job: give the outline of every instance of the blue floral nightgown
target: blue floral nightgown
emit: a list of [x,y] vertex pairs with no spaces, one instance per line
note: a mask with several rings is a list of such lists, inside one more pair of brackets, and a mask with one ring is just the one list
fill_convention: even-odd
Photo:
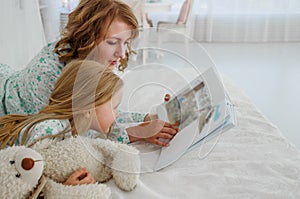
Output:
[[[22,71],[14,71],[8,66],[0,63],[0,117],[7,114],[32,114],[37,113],[43,109],[48,103],[48,99],[54,87],[55,83],[62,71],[65,65],[65,63],[60,62],[57,54],[53,52],[55,43],[50,43],[41,50]],[[129,140],[127,133],[124,128],[119,128],[119,125],[115,125],[109,135],[109,138],[116,141],[128,144]],[[135,113],[121,113],[117,121],[118,123],[135,122],[135,123],[144,121],[145,114]]]

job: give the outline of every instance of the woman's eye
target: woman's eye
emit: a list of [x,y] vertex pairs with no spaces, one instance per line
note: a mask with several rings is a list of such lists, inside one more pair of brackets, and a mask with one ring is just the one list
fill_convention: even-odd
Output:
[[108,41],[106,42],[110,45],[114,45],[118,42],[112,41]]

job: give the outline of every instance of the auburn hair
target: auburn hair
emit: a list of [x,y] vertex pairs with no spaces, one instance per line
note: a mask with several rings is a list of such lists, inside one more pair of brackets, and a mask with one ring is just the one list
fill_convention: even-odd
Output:
[[[81,0],[78,6],[68,15],[68,22],[62,33],[62,38],[57,42],[54,50],[59,56],[59,60],[62,62],[68,62],[74,59],[85,59],[90,52],[102,41],[106,38],[110,26],[114,20],[119,20],[132,27],[132,39],[138,36],[138,21],[131,8],[127,4],[117,0]],[[131,53],[136,53],[131,48],[131,44],[128,44],[128,49],[126,50],[125,57],[120,63],[119,70],[123,71],[127,66],[128,58]]]

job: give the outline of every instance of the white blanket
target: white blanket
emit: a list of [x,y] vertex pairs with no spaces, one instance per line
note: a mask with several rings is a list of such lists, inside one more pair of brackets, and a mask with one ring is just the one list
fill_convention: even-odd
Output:
[[158,172],[142,173],[138,184],[135,190],[131,192],[124,192],[120,190],[110,181],[108,185],[112,188],[113,198],[147,199],[158,198],[190,198],[273,198],[300,198],[300,152],[284,138],[279,129],[266,119],[245,95],[236,87],[231,82],[227,80],[224,84],[235,106],[237,121],[237,126],[230,130],[202,144],[202,146],[187,153],[172,165],[163,169]]

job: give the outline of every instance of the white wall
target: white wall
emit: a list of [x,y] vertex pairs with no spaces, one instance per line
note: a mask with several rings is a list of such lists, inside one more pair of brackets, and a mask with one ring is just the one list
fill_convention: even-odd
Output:
[[45,40],[43,28],[40,13],[39,7],[38,0],[0,0],[1,4],[0,9],[0,25],[1,29],[0,34],[0,62],[5,63],[15,68],[21,68],[25,66],[28,62],[45,44]]
[[60,9],[62,5],[62,4],[61,0],[39,0],[41,6],[46,6],[41,9],[41,13],[42,19],[45,35],[46,41],[47,43],[55,41],[60,37]]
[[300,41],[300,13],[292,13],[287,15],[283,13],[265,14],[264,13],[258,14],[242,14],[244,13],[236,14],[220,14],[211,15],[201,14],[196,15],[195,26],[194,38],[198,41],[217,42],[289,42]]

